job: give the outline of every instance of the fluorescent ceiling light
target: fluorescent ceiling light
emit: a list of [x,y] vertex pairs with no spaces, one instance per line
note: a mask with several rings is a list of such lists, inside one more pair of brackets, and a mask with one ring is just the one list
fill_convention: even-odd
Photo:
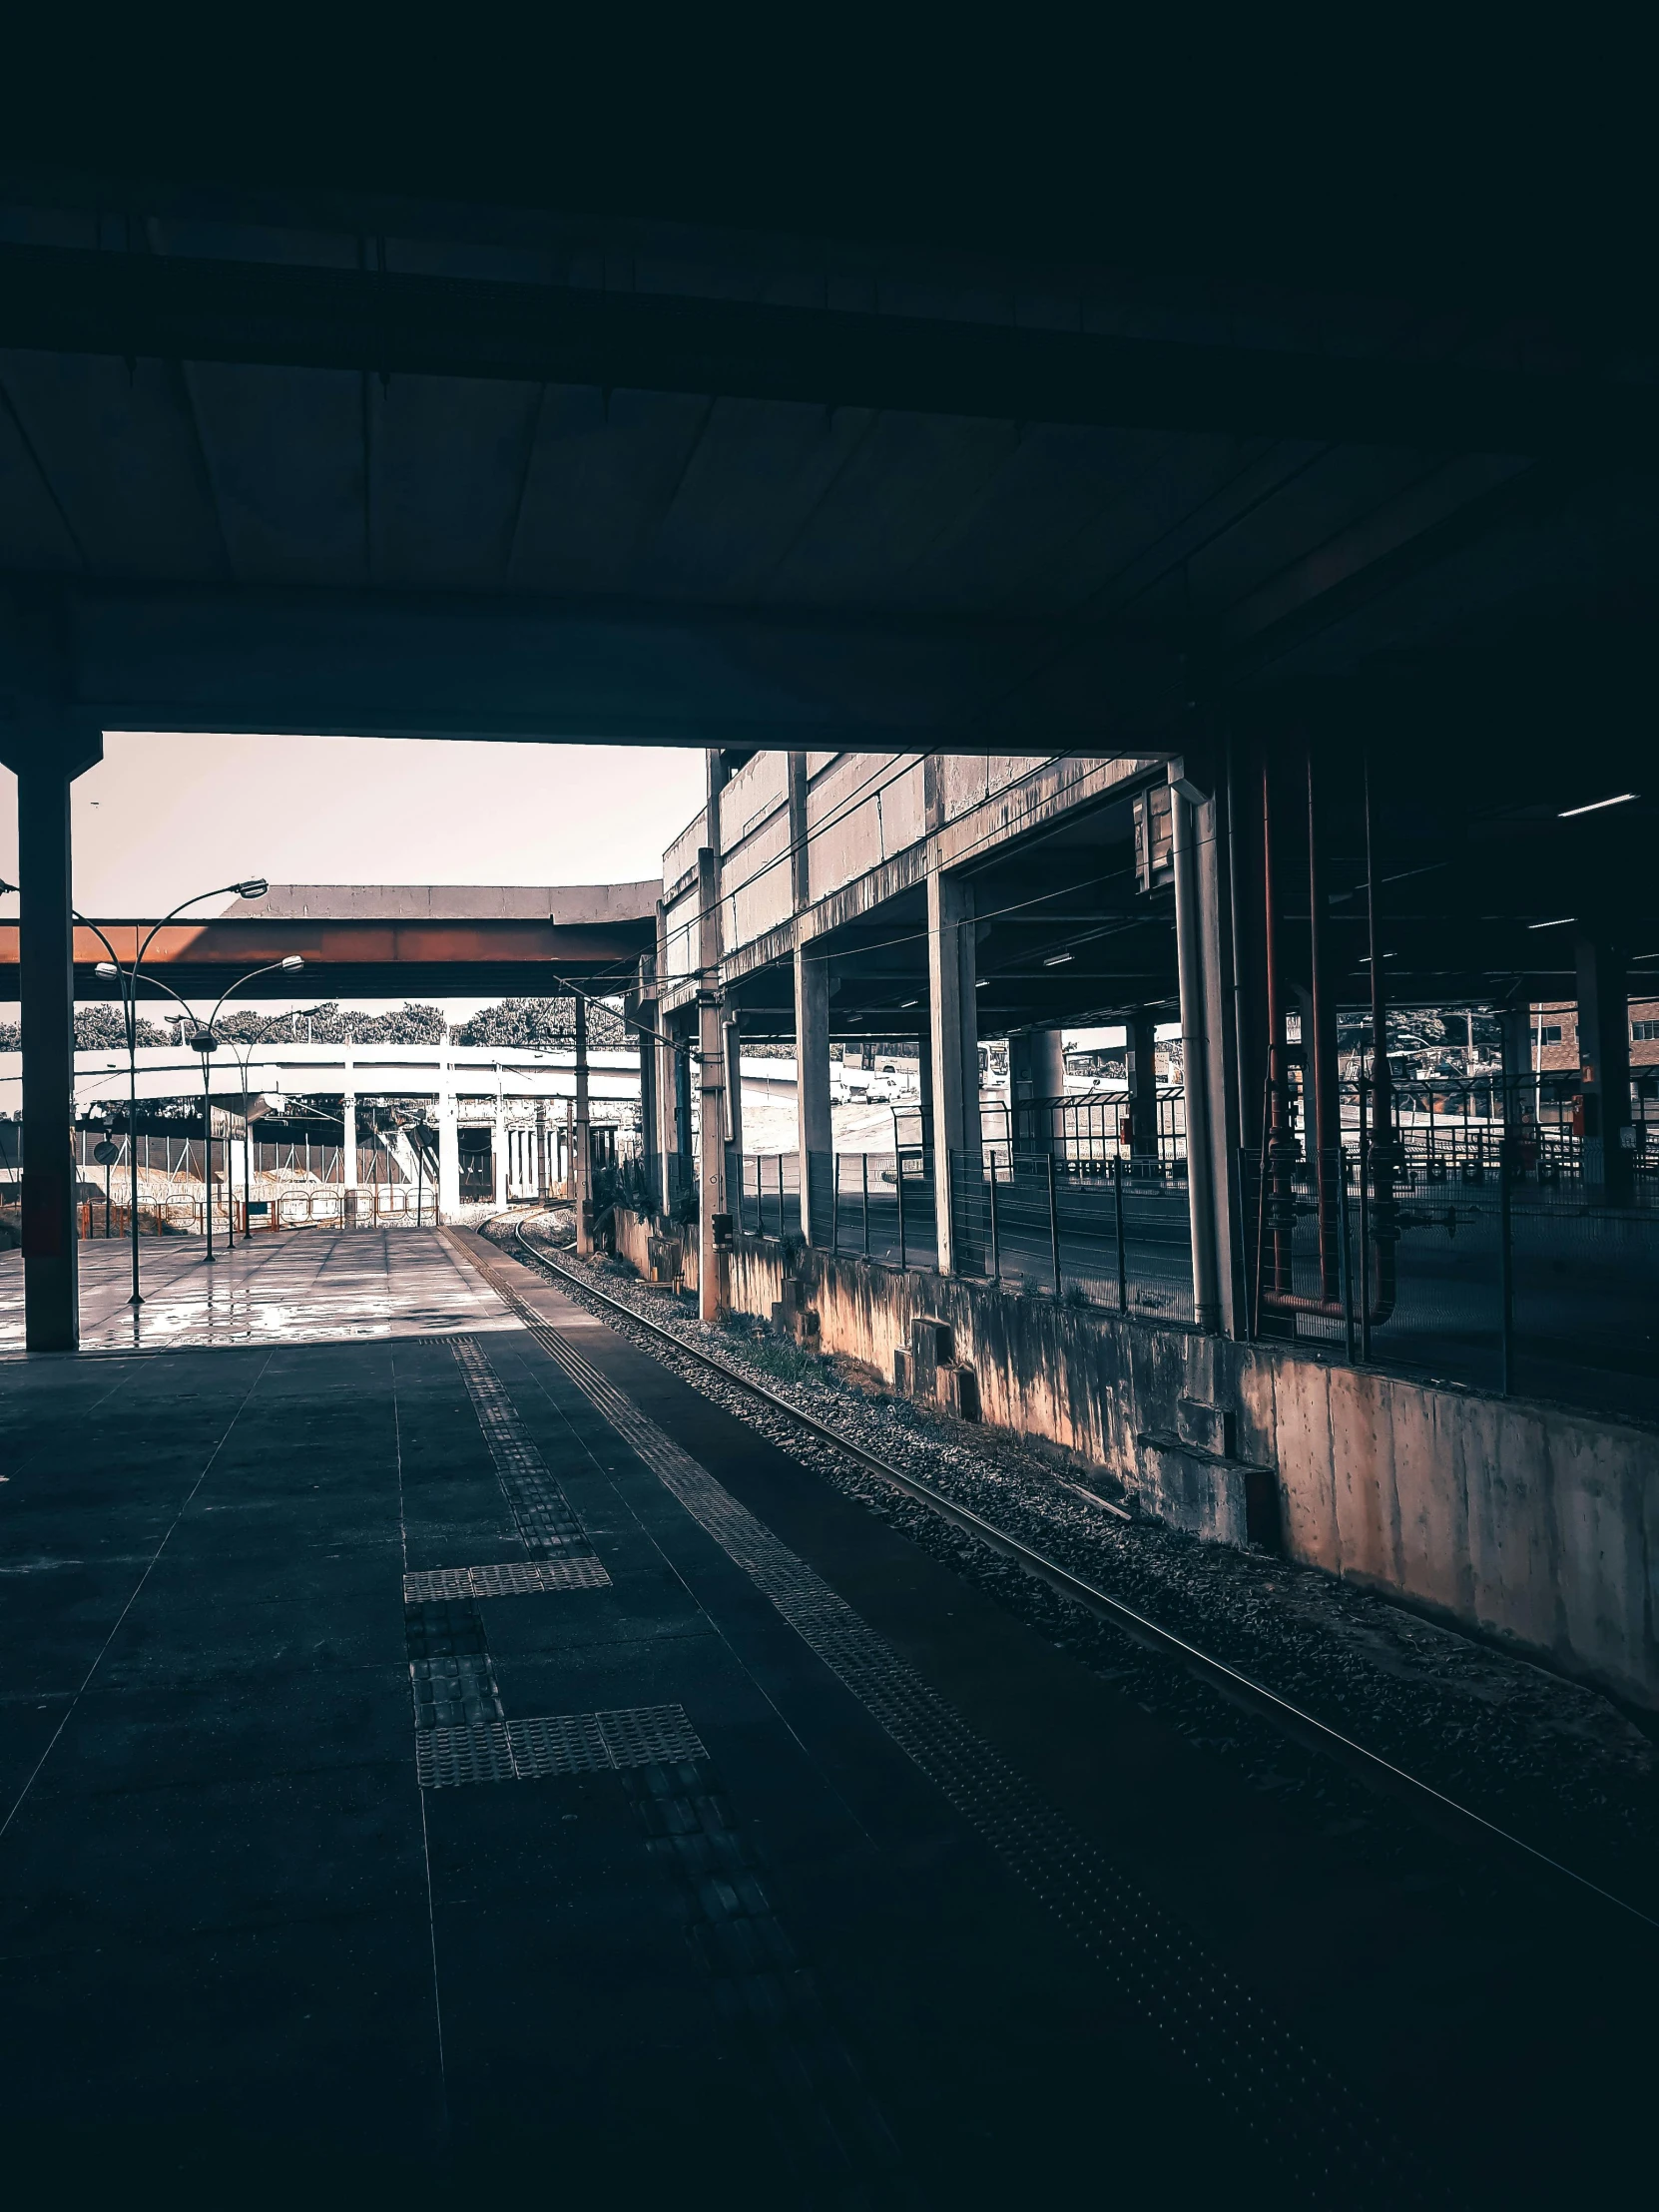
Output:
[[1046,957],[1043,962],[1046,969],[1069,963],[1075,956],[1069,951],[1063,951]]
[[919,1004],[919,999],[913,999],[908,1001],[900,1002],[899,1010],[906,1010],[914,1007]]
[[989,979],[982,978],[976,981],[975,988],[980,990],[989,987]]
[[1641,796],[1629,791],[1599,801],[1560,811],[1557,819],[1567,819],[1623,804],[1634,802]]
[[1574,922],[1577,917],[1573,916],[1563,916],[1527,925],[1529,930],[1534,931],[1565,925]]

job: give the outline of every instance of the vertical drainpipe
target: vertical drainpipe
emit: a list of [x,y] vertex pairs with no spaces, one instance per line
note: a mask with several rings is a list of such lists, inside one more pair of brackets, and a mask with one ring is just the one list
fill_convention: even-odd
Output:
[[1180,762],[1170,763],[1171,802],[1188,1180],[1193,1268],[1195,1322],[1202,1331],[1218,1330],[1221,1318],[1214,1208],[1214,1192],[1200,892],[1193,810]]

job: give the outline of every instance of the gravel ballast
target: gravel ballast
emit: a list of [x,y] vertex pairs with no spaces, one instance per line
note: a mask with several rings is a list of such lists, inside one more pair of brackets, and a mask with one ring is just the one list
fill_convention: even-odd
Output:
[[[1088,1496],[1089,1469],[1059,1470],[1016,1438],[896,1396],[743,1319],[717,1330],[700,1322],[684,1300],[640,1282],[623,1263],[581,1261],[566,1247],[570,1216],[501,1217],[485,1233],[510,1250],[522,1225],[530,1245],[554,1248],[558,1268],[626,1307],[699,1354],[712,1355],[908,1475],[915,1477],[1396,1765],[1651,1913],[1659,1908],[1659,1788],[1649,1724],[1593,1690],[1418,1616],[1373,1592],[1277,1557],[1203,1542],[1148,1520],[1121,1518],[1105,1494]],[[851,1458],[598,1303],[583,1300],[619,1331],[833,1485],[990,1592],[997,1601],[1201,1745],[1325,1823],[1365,1823],[1381,1846],[1403,1817],[1336,1767],[1225,1700],[1171,1657],[1144,1647]]]

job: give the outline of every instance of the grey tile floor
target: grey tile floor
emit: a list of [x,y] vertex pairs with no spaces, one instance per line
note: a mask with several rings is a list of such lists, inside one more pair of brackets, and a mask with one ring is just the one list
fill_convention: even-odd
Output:
[[[256,1245],[200,1293],[165,1251],[150,1278],[174,1326],[131,1359],[7,1361],[0,1392],[0,2126],[17,2186],[72,2205],[165,2188],[171,2202],[383,2201],[417,2187],[559,2182],[569,2202],[639,2202],[667,2187],[689,2202],[900,2205],[933,2201],[924,2168],[1027,2170],[1032,2111],[1084,2057],[1071,2027],[1088,1975],[962,1823],[453,1250],[430,1239],[354,1237]],[[616,1768],[419,1786],[419,1683],[489,1727],[673,1709],[703,1756],[629,1766],[629,1723],[601,1722]],[[405,1604],[404,1574],[525,1562],[548,1548],[603,1565],[590,1585]],[[532,1479],[563,1493],[577,1533],[527,1536],[512,1493]],[[1137,2060],[1121,2020],[1086,2046],[1146,2074],[1143,2097],[1178,2093],[1165,2068]],[[481,1379],[436,1329],[468,1325],[495,1381]],[[594,1342],[589,1318],[564,1308],[573,1344]]]
[[[1340,2161],[1335,2202],[1405,2202],[1387,2144],[1331,2133],[1342,2093],[1296,2086],[1328,2054],[1430,2159],[1490,2182],[1476,2202],[1559,2202],[1563,2158],[1599,2202],[1607,2180],[1547,2092],[1566,2060],[1549,2018],[1585,2019],[1586,1990],[1520,1941],[1514,1899],[1481,1906],[1468,1869],[1352,1820],[1300,1824],[958,1577],[522,1269],[508,1277],[538,1325],[524,1328],[472,1267],[475,1239],[361,1232],[261,1241],[207,1278],[198,1247],[153,1248],[156,1331],[124,1358],[120,1247],[86,1259],[90,1358],[0,1361],[0,2144],[18,2203],[364,2204],[510,2190],[582,2205],[976,2206],[1101,2194],[1161,2204],[1287,2202],[1310,2155]],[[1320,2058],[1273,2059],[1261,2013],[1242,2039],[1225,2026],[1244,1983]],[[1254,2065],[1249,2128],[1206,2073]],[[1212,2045],[1206,1997],[1178,2035],[1158,2024],[1199,1987],[1223,1991]],[[641,1753],[650,1715],[701,1755]],[[777,1596],[780,1573],[822,1590],[797,1620]],[[524,1744],[586,1746],[580,1767],[519,1756]]]

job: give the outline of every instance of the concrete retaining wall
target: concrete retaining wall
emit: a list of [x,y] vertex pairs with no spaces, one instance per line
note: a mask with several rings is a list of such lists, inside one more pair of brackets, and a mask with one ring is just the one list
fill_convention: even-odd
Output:
[[[1638,1703],[1659,1706],[1659,1437],[1650,1431],[1541,1402],[1499,1398],[1314,1361],[1281,1348],[1248,1346],[1182,1329],[1003,1295],[987,1286],[809,1253],[799,1270],[825,1349],[891,1376],[893,1348],[908,1343],[911,1318],[930,1314],[952,1325],[959,1356],[976,1368],[985,1421],[1056,1445],[1109,1472],[1146,1512],[1216,1541],[1269,1536],[1292,1558],[1351,1576],[1508,1640]],[[730,1257],[730,1301],[740,1312],[769,1316],[786,1272],[776,1243],[743,1239]]]

